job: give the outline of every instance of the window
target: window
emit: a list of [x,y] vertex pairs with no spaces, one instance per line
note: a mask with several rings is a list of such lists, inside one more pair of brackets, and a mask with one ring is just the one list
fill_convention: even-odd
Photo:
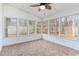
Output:
[[37,32],[38,34],[41,33],[41,27],[42,23],[41,22],[37,22]]
[[57,35],[58,33],[58,26],[57,22],[58,24],[57,19],[53,19],[51,20],[50,21],[50,26],[49,24],[50,28],[50,34],[52,34]]
[[6,17],[5,20],[5,37],[16,37],[17,33],[16,29],[17,25],[17,19],[15,18],[10,18]]
[[60,20],[61,24],[60,22],[61,26],[60,24],[61,31],[60,32],[60,36],[70,38],[74,38],[77,33],[78,29],[77,31],[77,16],[73,15],[74,16],[69,16],[61,17]]
[[29,20],[29,24],[28,31],[29,29],[29,34],[35,34],[35,28],[36,22],[31,20]]
[[28,33],[28,27],[27,20],[25,19],[19,19],[17,28],[18,28],[17,32],[18,30],[18,35],[27,35]]
[[48,34],[48,21],[43,21],[42,24],[42,33],[44,34]]

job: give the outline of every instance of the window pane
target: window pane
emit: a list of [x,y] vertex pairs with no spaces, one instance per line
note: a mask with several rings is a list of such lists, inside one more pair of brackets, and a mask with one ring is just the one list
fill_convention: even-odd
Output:
[[60,23],[61,21],[60,29],[61,27],[60,35],[61,37],[70,38],[74,38],[76,34],[77,28],[76,29],[77,22],[76,24],[77,18],[74,16],[65,16],[67,17],[62,17]]
[[37,22],[37,33],[41,33],[41,24],[42,26],[41,22]]
[[30,19],[29,24],[29,34],[34,34],[35,32],[35,21],[31,21]]
[[49,24],[50,28],[50,34],[52,34],[57,35],[58,33],[58,24],[57,19],[52,19],[54,20],[50,20],[50,26]]
[[6,24],[5,29],[5,36],[8,37],[16,37],[16,33],[17,35],[16,31],[17,21],[16,23],[16,18],[6,18],[5,21],[5,26]]
[[19,19],[18,31],[18,35],[24,35],[28,34],[27,29],[28,28],[27,21],[26,19]]
[[43,21],[42,24],[42,31],[44,34],[48,34],[48,21]]

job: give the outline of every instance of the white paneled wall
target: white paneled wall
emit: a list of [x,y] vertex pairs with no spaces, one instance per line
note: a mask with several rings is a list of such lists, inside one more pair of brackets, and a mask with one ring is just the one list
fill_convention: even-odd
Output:
[[74,40],[69,40],[65,38],[61,38],[57,36],[51,35],[43,34],[43,39],[44,39],[53,43],[55,43],[61,45],[66,46],[73,49],[78,50],[79,50],[79,39],[78,41],[79,38],[77,38]]
[[15,44],[19,43],[26,42],[34,40],[38,40],[42,37],[41,36],[40,34],[36,35],[38,34],[34,35],[24,36],[22,36],[15,38],[5,38],[3,41],[3,46],[5,46]]
[[3,17],[3,4],[0,3],[0,52],[2,47],[3,33],[3,19],[2,21]]

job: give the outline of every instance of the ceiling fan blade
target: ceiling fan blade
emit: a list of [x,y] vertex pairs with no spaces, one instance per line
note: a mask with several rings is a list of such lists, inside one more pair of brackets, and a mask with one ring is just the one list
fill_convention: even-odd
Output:
[[41,5],[39,5],[29,5],[32,7],[37,7]]
[[49,5],[44,6],[47,7],[45,8],[51,10],[53,8]]

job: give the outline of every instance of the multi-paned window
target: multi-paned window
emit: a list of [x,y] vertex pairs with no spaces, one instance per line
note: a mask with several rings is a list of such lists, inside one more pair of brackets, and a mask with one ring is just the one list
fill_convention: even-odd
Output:
[[17,28],[16,30],[17,24],[17,19],[15,18],[10,18],[6,17],[5,22],[5,37],[16,37],[17,33]]
[[58,18],[60,19],[60,29],[59,27],[60,31],[60,36],[65,37],[71,38],[75,37],[78,31],[77,22],[77,16],[73,15],[71,16],[67,16]]
[[27,35],[28,33],[28,27],[27,20],[25,19],[19,19],[17,29],[18,35]]
[[11,37],[14,38],[12,37],[22,36],[30,34],[35,34],[36,26],[36,21],[24,19],[20,18],[21,19],[11,18],[6,17],[5,20],[5,37],[9,37],[7,38]]
[[41,22],[37,22],[37,32],[38,34],[41,33],[42,27],[42,23]]
[[49,21],[49,25],[50,31],[49,29],[50,34],[57,34],[58,33],[57,26],[58,28],[57,19],[53,19]]
[[42,21],[42,33],[47,34],[48,34],[48,21]]
[[35,34],[35,28],[36,22],[31,20],[29,20],[29,24],[28,31],[29,29],[29,34]]
[[74,37],[78,35],[79,35],[79,28],[78,19],[77,15],[73,15],[71,16],[60,17],[58,18],[49,20],[39,21],[31,20],[23,19],[19,18],[21,19],[13,18],[6,17],[5,20],[5,37],[12,37],[12,38],[17,36],[20,35],[18,36],[22,35],[35,34],[37,31],[37,34],[41,33],[46,34],[48,34],[49,31],[49,34],[54,35],[59,35],[65,37]]

